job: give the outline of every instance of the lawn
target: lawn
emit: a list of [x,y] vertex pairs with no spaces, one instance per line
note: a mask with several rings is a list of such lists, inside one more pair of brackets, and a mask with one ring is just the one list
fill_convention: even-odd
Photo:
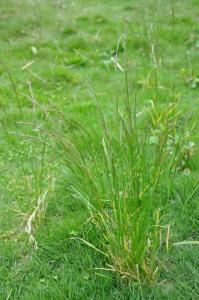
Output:
[[[100,0],[49,0],[0,0],[0,35],[1,39],[0,56],[0,116],[1,120],[0,143],[0,164],[1,168],[0,189],[0,299],[69,299],[73,300],[100,299],[199,299],[199,200],[198,124],[199,114],[198,106],[199,74],[199,4],[197,0],[178,0],[174,1],[152,0]],[[139,280],[110,268],[110,260],[103,254],[110,239],[103,243],[99,223],[93,222],[93,213],[82,199],[98,199],[92,189],[85,195],[89,186],[90,175],[85,179],[86,170],[96,175],[95,183],[104,206],[109,214],[109,189],[107,183],[115,171],[109,174],[109,141],[102,123],[105,118],[109,133],[113,141],[113,160],[118,153],[118,160],[115,164],[118,175],[113,195],[122,182],[128,187],[131,171],[123,149],[130,149],[131,137],[140,138],[140,132],[145,132],[147,127],[146,139],[155,149],[162,136],[167,136],[164,155],[176,152],[175,171],[170,178],[166,172],[170,157],[163,166],[165,173],[160,186],[154,193],[148,193],[156,211],[161,213],[161,245],[158,249],[158,267],[157,278],[152,281]],[[141,184],[151,176],[147,172],[148,161],[153,161],[141,138],[141,149],[134,151],[135,157],[133,163],[142,176]],[[137,135],[128,136],[122,114],[115,106],[125,111],[125,97],[135,109]],[[68,150],[69,141],[74,143],[83,158],[79,164],[75,165]],[[123,144],[119,144],[121,125],[125,127]],[[77,190],[77,178],[81,183],[82,195]],[[85,170],[81,169],[84,158],[89,168]],[[100,170],[97,177],[93,164],[97,165]],[[143,206],[150,219],[151,209]],[[105,159],[100,152],[103,146]],[[126,229],[120,224],[121,231]],[[118,115],[120,120],[117,126]],[[94,158],[90,159],[91,152]]]

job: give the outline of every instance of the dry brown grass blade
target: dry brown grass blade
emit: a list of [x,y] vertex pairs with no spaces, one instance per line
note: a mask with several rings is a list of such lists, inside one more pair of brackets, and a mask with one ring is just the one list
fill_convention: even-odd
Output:
[[27,234],[28,234],[29,238],[29,243],[33,244],[35,249],[37,249],[37,242],[35,236],[34,222],[36,221],[36,218],[40,218],[44,213],[46,208],[45,201],[46,197],[48,193],[48,191],[46,191],[40,196],[39,197],[37,201],[37,204],[32,213],[29,215],[24,229]]
[[23,214],[23,220],[19,226],[17,226],[15,230],[11,231],[9,231],[1,235],[0,234],[0,239],[4,240],[8,240],[14,238],[16,239],[20,234],[24,233],[24,232],[28,234],[29,239],[29,243],[33,245],[36,251],[37,247],[37,242],[35,236],[35,228],[37,221],[39,222],[40,218],[44,216],[47,205],[46,198],[48,194],[48,190],[46,190],[42,195],[38,197],[37,203],[33,210],[32,210],[25,214]]

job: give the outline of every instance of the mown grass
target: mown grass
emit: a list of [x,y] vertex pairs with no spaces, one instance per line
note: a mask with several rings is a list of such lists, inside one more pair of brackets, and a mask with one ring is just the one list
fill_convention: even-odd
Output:
[[[198,98],[198,51],[199,29],[197,22],[199,7],[197,1],[131,1],[41,1],[11,1],[1,1],[1,63],[0,68],[1,84],[0,88],[1,122],[0,164],[1,168],[0,265],[0,294],[2,299],[194,299],[199,297],[198,246],[187,245],[171,247],[172,243],[185,240],[198,240],[198,177],[197,142],[198,116],[197,104]],[[100,140],[104,134],[98,118],[99,112],[91,94],[90,81],[109,128],[109,134],[115,138],[117,134],[115,103],[122,105],[126,92],[123,73],[119,70],[115,71],[115,65],[111,58],[115,55],[118,40],[128,27],[127,41],[129,62],[128,67],[128,82],[130,89],[134,88],[134,92],[130,93],[131,99],[137,94],[137,120],[142,131],[147,117],[151,127],[150,142],[156,144],[158,136],[164,132],[165,121],[171,118],[172,128],[176,128],[176,116],[168,115],[169,103],[176,103],[180,127],[184,121],[183,139],[186,135],[186,145],[180,143],[180,153],[176,162],[177,175],[173,181],[159,191],[160,209],[164,216],[163,225],[170,224],[169,251],[162,251],[159,257],[162,267],[156,284],[140,286],[139,282],[130,282],[124,278],[118,277],[115,272],[105,272],[98,269],[106,267],[107,260],[104,256],[75,237],[91,242],[95,247],[102,247],[100,234],[89,220],[89,213],[81,201],[74,200],[69,191],[73,177],[69,172],[66,164],[67,154],[59,144],[60,138],[65,141],[72,139],[85,156],[89,155],[91,150],[98,154],[102,150]],[[169,141],[169,152],[178,146],[180,133],[171,129]],[[99,133],[92,141],[79,133],[79,123],[89,130],[94,130]],[[119,62],[123,66],[124,47],[120,46],[118,50]],[[191,140],[196,144],[193,156],[188,157],[193,148],[185,148]],[[35,212],[34,226],[29,231],[28,222]],[[97,163],[103,167],[108,157],[103,158],[99,155]],[[38,196],[48,193],[44,202],[38,203]],[[123,153],[116,138],[113,147]],[[184,122],[188,111],[192,111],[188,122]],[[119,173],[126,166],[120,162]],[[104,146],[110,142],[106,137]],[[31,233],[35,239],[30,241]],[[22,115],[18,107],[22,106]]]

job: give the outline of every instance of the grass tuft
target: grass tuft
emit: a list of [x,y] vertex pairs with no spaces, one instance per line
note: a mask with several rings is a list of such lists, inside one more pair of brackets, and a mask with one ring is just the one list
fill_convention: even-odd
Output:
[[176,130],[177,117],[174,110],[175,106],[171,106],[168,112],[164,109],[158,114],[152,102],[152,113],[148,115],[150,120],[141,127],[137,125],[136,104],[129,98],[128,75],[125,70],[125,85],[126,93],[124,103],[117,106],[116,112],[113,119],[118,120],[114,124],[114,130],[109,128],[107,120],[98,103],[98,111],[101,118],[102,134],[90,134],[87,129],[80,132],[80,138],[83,142],[89,140],[90,145],[85,154],[85,149],[73,141],[65,145],[66,154],[64,158],[70,171],[70,192],[73,198],[84,203],[90,213],[91,219],[100,236],[99,246],[92,245],[89,241],[84,241],[87,245],[97,249],[105,254],[107,261],[107,269],[115,272],[123,277],[140,282],[154,282],[162,263],[159,258],[162,249],[169,250],[170,226],[163,224],[163,204],[169,200],[171,182],[177,170],[176,164],[180,151],[181,140],[170,151],[171,133]]

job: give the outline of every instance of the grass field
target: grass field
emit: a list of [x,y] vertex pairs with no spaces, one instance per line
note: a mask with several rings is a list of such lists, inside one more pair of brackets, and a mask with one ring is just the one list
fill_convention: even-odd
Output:
[[[0,187],[0,299],[69,299],[73,300],[100,299],[199,299],[199,243],[199,199],[198,124],[199,54],[199,4],[197,0],[178,0],[174,1],[152,0],[100,0],[49,0],[0,0],[0,35],[1,39],[0,56],[0,112],[1,120],[0,143],[0,164],[1,168]],[[159,138],[165,134],[164,119],[172,124],[172,129],[166,127],[172,153],[177,149],[176,171],[171,181],[164,175],[165,184],[149,197],[159,199],[154,208],[161,212],[161,224],[165,229],[162,245],[158,255],[161,267],[154,283],[130,280],[116,272],[107,271],[107,259],[98,249],[103,249],[100,233],[94,225],[87,208],[70,189],[79,175],[78,167],[72,177],[68,167],[68,153],[64,150],[65,142],[72,140],[86,159],[90,152],[99,153],[102,146],[101,140],[105,133],[100,120],[99,103],[111,135],[116,136],[118,115],[115,111],[116,102],[123,108],[127,91],[136,109],[136,119],[140,130],[152,121],[153,127],[149,139],[152,144],[157,144],[157,131]],[[116,138],[114,152],[119,150],[118,187],[126,174],[119,165],[125,168],[122,146],[118,146]],[[142,154],[134,161],[136,166],[146,168],[148,157]],[[108,187],[97,178],[96,185],[105,190],[99,195],[108,196]],[[90,132],[95,131],[99,134],[92,138],[79,132],[81,126]],[[96,163],[101,169],[104,163],[100,155],[96,159]],[[88,181],[81,181],[81,188],[86,190]],[[179,123],[184,124],[183,132],[178,132]],[[175,245],[183,241],[195,241],[189,244]],[[110,160],[104,145],[105,161]],[[92,170],[91,160],[88,171]]]

